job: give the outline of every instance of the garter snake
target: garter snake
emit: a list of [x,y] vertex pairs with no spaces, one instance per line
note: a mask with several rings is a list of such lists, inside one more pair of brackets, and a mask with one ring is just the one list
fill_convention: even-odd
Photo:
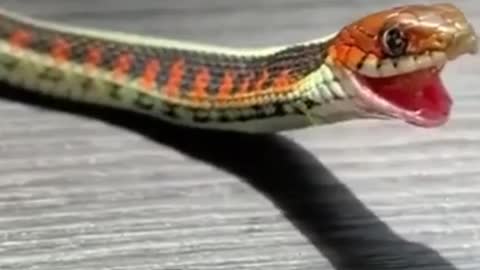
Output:
[[246,132],[276,132],[356,119],[399,119],[417,126],[434,127],[444,124],[449,118],[452,101],[440,78],[440,74],[446,63],[468,53],[477,53],[477,36],[464,14],[452,4],[397,6],[367,14],[334,32],[317,39],[281,46],[253,49],[228,48],[103,30],[88,29],[46,21],[5,10],[0,10],[0,81],[38,94],[146,113],[176,124],[201,128],[231,130]]

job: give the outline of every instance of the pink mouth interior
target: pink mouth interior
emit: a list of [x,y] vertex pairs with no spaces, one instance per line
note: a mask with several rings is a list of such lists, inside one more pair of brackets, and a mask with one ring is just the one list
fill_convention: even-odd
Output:
[[[417,71],[412,73],[385,78],[368,78],[362,76],[361,80],[368,85],[371,90],[376,94],[386,100],[391,104],[404,110],[411,112],[417,112],[422,122],[413,123],[418,125],[429,126],[439,125],[444,122],[449,116],[452,104],[452,100],[447,91],[441,79],[439,70],[427,69],[428,70]],[[413,119],[404,119],[410,123]]]

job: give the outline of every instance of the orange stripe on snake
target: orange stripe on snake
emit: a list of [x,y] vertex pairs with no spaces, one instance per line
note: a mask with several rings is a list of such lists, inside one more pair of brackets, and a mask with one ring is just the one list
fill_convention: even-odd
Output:
[[116,59],[114,64],[113,73],[114,79],[119,80],[123,80],[132,67],[133,57],[130,53],[124,53],[119,55]]
[[22,29],[19,29],[11,33],[9,40],[10,45],[12,49],[16,50],[17,49],[23,49],[27,47],[29,47],[28,46],[32,40],[32,38],[33,34],[30,32],[26,30]]
[[208,96],[207,89],[210,79],[210,73],[207,67],[200,67],[195,76],[195,78],[193,84],[193,88],[191,93],[193,98],[202,100],[206,98]]
[[273,90],[277,92],[283,92],[289,90],[289,89],[294,82],[294,80],[290,74],[290,71],[288,70],[282,70],[278,76],[273,80]]
[[259,91],[263,90],[265,84],[269,77],[269,73],[267,69],[263,69],[259,77],[255,82],[254,85],[253,91]]
[[180,88],[182,80],[184,75],[185,69],[185,60],[182,58],[178,58],[172,65],[170,69],[168,79],[165,87],[166,89],[166,95],[169,96],[178,96],[180,92]]
[[157,76],[160,71],[160,61],[157,59],[150,59],[145,66],[141,80],[141,83],[145,89],[150,90],[156,87],[156,80]]
[[86,68],[90,71],[99,66],[102,61],[103,55],[102,51],[100,47],[93,47],[93,46],[88,48],[84,59]]
[[52,43],[51,49],[50,52],[51,55],[57,63],[63,63],[69,60],[71,52],[71,44],[66,40],[64,38],[58,37]]
[[238,92],[235,94],[240,96],[246,94],[249,90],[251,86],[251,81],[252,81],[254,77],[253,72],[250,72],[248,76],[247,74],[242,80],[241,84],[240,84]]
[[217,98],[218,99],[223,101],[228,99],[229,98],[234,87],[234,76],[232,71],[228,70],[226,70],[223,77],[218,91]]

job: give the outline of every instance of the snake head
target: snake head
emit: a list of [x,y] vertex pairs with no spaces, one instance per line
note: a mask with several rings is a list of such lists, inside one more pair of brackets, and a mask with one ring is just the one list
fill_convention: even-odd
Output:
[[478,38],[472,26],[458,8],[450,4],[434,4],[432,5],[409,5],[391,8],[368,15],[345,27],[337,33],[329,49],[329,58],[341,73],[351,90],[357,93],[359,104],[366,111],[377,116],[397,118],[418,126],[429,127],[442,125],[448,120],[452,104],[452,100],[441,79],[440,74],[446,63],[466,54],[476,54],[478,50]]

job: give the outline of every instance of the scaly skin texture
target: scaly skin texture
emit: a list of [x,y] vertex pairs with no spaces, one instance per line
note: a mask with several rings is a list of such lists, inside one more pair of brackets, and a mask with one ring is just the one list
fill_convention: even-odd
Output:
[[[409,6],[398,9],[391,9],[370,15],[343,28],[340,32],[307,42],[284,46],[254,50],[231,49],[123,34],[64,26],[40,21],[5,11],[0,11],[0,80],[36,92],[55,97],[105,105],[150,114],[174,123],[202,128],[226,129],[248,132],[274,132],[353,119],[389,116],[379,111],[372,112],[344,72],[361,70],[363,62],[369,60],[377,62],[394,58],[381,52],[378,39],[385,24],[398,23],[410,18],[398,16],[394,19],[389,18],[396,14],[413,14],[420,21],[422,14],[433,13],[457,21],[463,25],[467,22],[454,10],[440,11],[427,6]],[[416,22],[418,32],[412,33],[408,38],[422,44],[407,53],[418,56],[429,49],[439,40],[430,38],[446,34],[442,28],[430,29]],[[449,51],[446,45],[435,47],[439,50]],[[447,37],[447,41],[456,37]]]

